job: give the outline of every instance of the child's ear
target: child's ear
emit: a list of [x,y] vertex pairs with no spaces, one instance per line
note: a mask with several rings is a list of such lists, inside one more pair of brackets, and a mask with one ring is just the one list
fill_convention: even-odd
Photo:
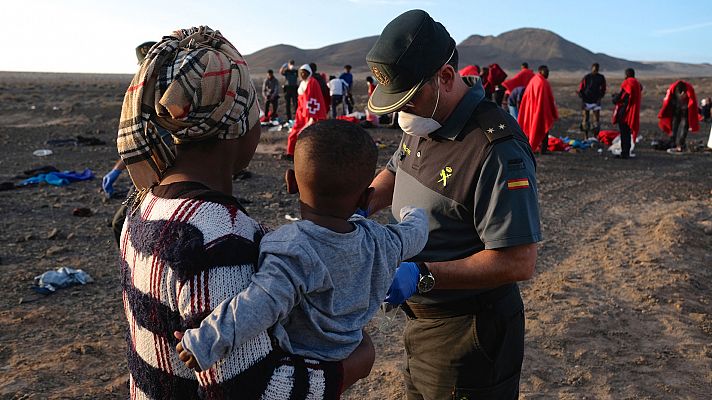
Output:
[[299,192],[299,191],[295,174],[295,171],[292,169],[288,169],[285,174],[285,180],[287,188],[287,192],[290,194],[295,194]]
[[359,198],[357,206],[361,209],[366,211],[370,214],[369,206],[370,202],[375,190],[373,187],[369,187],[364,190]]

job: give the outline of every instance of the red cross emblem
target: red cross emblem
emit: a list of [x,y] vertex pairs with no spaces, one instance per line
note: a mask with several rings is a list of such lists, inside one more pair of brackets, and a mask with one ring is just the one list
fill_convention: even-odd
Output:
[[316,114],[320,109],[320,103],[314,98],[310,98],[307,104],[308,111],[312,114]]

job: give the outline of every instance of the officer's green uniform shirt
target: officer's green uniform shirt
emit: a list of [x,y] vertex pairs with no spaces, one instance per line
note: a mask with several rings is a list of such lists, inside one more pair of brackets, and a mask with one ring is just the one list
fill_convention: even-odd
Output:
[[[399,148],[386,167],[396,175],[392,209],[397,213],[403,206],[410,205],[425,209],[429,216],[430,236],[424,250],[412,261],[444,261],[462,259],[485,249],[494,249],[539,242],[541,238],[534,155],[516,120],[492,102],[484,100],[484,90],[478,81],[463,98],[443,126],[426,138],[404,134]],[[427,304],[463,299],[486,290],[434,290],[426,296],[413,296],[410,301]]]

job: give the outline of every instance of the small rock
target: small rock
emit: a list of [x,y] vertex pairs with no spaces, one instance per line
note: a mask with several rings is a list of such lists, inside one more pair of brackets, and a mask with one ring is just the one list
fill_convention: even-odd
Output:
[[48,256],[52,256],[62,252],[65,250],[63,247],[59,246],[51,246],[48,250],[47,248],[45,255]]
[[270,209],[278,209],[280,206],[280,204],[278,203],[271,203],[269,206]]
[[99,376],[99,379],[104,382],[106,382],[111,378],[106,374],[102,374],[104,375]]
[[76,236],[75,233],[71,232],[73,233],[69,233],[66,238],[69,239],[71,239],[75,237]]
[[703,231],[706,235],[712,235],[712,227],[705,227]]
[[57,238],[59,233],[59,229],[55,228],[48,233],[47,238],[51,240]]

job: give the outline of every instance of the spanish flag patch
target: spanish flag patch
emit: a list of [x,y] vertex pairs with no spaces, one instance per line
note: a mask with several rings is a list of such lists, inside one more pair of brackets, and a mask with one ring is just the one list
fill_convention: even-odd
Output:
[[519,178],[517,179],[511,179],[507,180],[507,188],[510,190],[525,189],[529,188],[529,183],[528,178]]

